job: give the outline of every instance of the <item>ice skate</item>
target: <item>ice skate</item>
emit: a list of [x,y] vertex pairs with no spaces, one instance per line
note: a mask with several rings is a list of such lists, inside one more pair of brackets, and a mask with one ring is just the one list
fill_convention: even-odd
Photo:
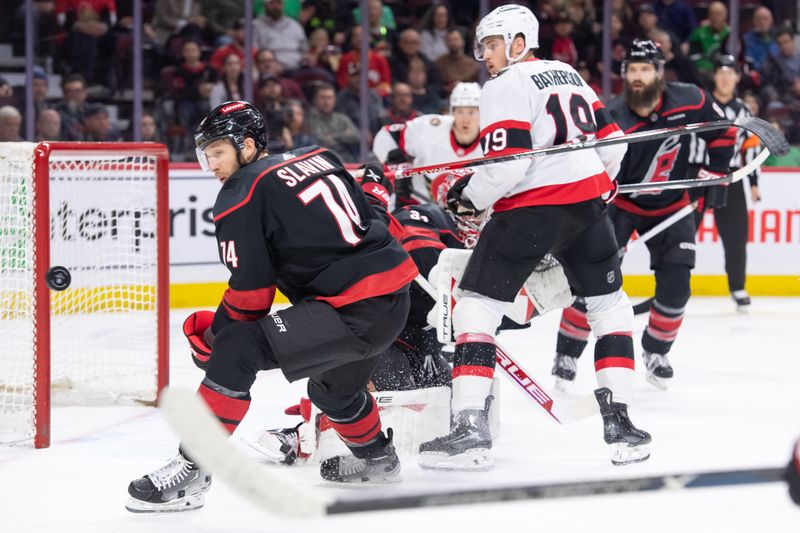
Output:
[[400,481],[400,463],[392,442],[393,433],[391,427],[387,432],[387,437],[380,435],[380,441],[364,447],[360,449],[356,448],[354,455],[340,455],[324,460],[320,465],[320,474],[323,479],[334,482],[345,483],[361,482],[366,483],[387,483]]
[[673,377],[673,370],[669,362],[666,354],[659,354],[646,351],[643,351],[642,355],[646,368],[648,382],[660,389],[665,390],[668,388],[670,382]]
[[731,291],[731,297],[735,303],[737,307],[737,312],[744,314],[748,313],[750,308],[751,302],[749,295],[743,288],[742,290]]
[[125,509],[135,513],[175,512],[199,509],[204,505],[204,493],[208,491],[211,483],[211,474],[204,471],[187,459],[179,452],[176,457],[171,460],[164,466],[130,483],[128,490],[130,497]]
[[623,465],[647,460],[650,456],[649,445],[652,437],[647,432],[637,429],[632,423],[628,416],[626,404],[613,401],[611,390],[605,387],[594,390],[595,396],[598,402],[603,420],[605,442],[609,445],[611,462],[615,465]]
[[456,414],[451,424],[451,430],[449,434],[421,444],[419,449],[420,453],[419,463],[422,468],[440,470],[481,471],[487,471],[494,468],[494,463],[491,454],[492,442],[488,418],[488,410],[490,402],[493,398],[489,396],[485,410],[471,409],[462,411]]
[[306,458],[300,451],[300,443],[299,428],[302,423],[294,427],[288,428],[266,430],[258,436],[255,441],[246,440],[245,442],[261,454],[268,461],[275,464],[292,465],[296,463],[301,462]]
[[555,385],[558,390],[566,392],[571,389],[576,377],[577,367],[577,359],[574,357],[557,353],[554,360],[554,364],[551,373],[555,378]]

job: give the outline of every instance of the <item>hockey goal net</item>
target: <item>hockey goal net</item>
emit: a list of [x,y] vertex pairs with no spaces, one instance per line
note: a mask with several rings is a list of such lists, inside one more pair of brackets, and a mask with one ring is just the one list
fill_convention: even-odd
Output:
[[[87,404],[129,402],[153,402],[168,380],[168,158],[164,145],[128,143],[0,143],[0,384],[0,442],[33,441],[37,448],[50,446],[50,403]],[[71,274],[71,284],[64,291],[51,291],[44,281],[49,268],[62,265]]]

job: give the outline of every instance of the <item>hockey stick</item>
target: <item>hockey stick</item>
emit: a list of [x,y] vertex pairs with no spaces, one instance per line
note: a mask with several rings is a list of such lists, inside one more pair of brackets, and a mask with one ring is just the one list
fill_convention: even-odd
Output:
[[777,482],[783,479],[784,468],[770,468],[660,475],[636,478],[563,482],[424,493],[352,500],[338,500],[324,494],[312,487],[299,486],[276,473],[282,469],[269,469],[248,457],[232,444],[226,432],[201,398],[192,390],[167,387],[162,391],[160,406],[170,423],[182,440],[182,445],[197,461],[241,496],[261,509],[274,514],[302,518],[309,518],[337,514],[485,503],[667,490],[702,488]]
[[749,163],[743,167],[727,175],[716,178],[703,178],[699,179],[641,183],[623,184],[618,186],[618,194],[625,194],[643,192],[647,192],[658,193],[665,190],[677,190],[698,187],[704,187],[718,185],[727,185],[738,182],[758,168],[769,156],[772,152],[766,147]]
[[[656,140],[678,135],[703,132],[733,127],[746,129],[759,137],[769,152],[779,156],[788,153],[789,146],[784,136],[776,129],[764,120],[754,117],[698,123],[630,134],[612,138],[585,140],[576,139],[569,143],[548,147],[537,148],[503,156],[486,157],[406,169],[401,168],[396,171],[395,178],[404,178],[418,174],[435,174],[453,171],[542,156],[560,154],[615,145]],[[660,182],[651,186],[650,190],[656,190],[666,183],[674,182]]]
[[690,214],[695,211],[699,202],[697,200],[685,206],[662,221],[646,232],[637,239],[625,245],[618,250],[618,255],[620,258],[637,246],[645,243],[669,227]]
[[[599,408],[593,395],[589,395],[573,400],[554,400],[547,390],[540,386],[522,366],[512,358],[505,349],[495,341],[496,355],[496,364],[504,371],[504,375],[524,394],[533,400],[557,422],[561,424],[572,423],[593,416],[599,412]],[[439,296],[434,288],[421,274],[414,279],[420,287],[437,302]]]

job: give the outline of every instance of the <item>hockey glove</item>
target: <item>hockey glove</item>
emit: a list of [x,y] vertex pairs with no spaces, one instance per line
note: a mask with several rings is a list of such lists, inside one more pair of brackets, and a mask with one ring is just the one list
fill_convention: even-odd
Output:
[[[708,186],[704,188],[703,205],[705,209],[723,208],[726,204],[727,198],[727,185]],[[697,175],[698,179],[712,179],[722,177],[726,174],[701,168]]]
[[447,194],[446,202],[449,210],[454,214],[460,216],[474,216],[480,214],[482,210],[477,209],[471,201],[464,196],[463,192],[472,176],[471,174],[461,178],[453,184]]
[[209,364],[212,350],[209,344],[206,340],[206,332],[210,327],[214,319],[215,313],[211,311],[199,311],[192,314],[184,321],[183,328],[184,335],[186,336],[191,348],[193,362],[199,368],[206,370]]
[[361,181],[361,186],[364,193],[376,199],[386,206],[388,205],[390,198],[394,191],[393,180],[394,176],[391,172],[387,172],[382,166],[378,164],[369,163],[362,167],[363,173]]

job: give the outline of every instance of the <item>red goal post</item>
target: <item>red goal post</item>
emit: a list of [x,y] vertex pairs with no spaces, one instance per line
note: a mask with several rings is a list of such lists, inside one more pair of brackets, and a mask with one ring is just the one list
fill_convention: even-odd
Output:
[[[0,443],[33,440],[35,448],[49,447],[51,394],[71,404],[103,404],[123,402],[153,403],[168,381],[169,339],[169,255],[168,154],[164,145],[151,143],[0,143],[0,336],[14,339],[0,365]],[[45,283],[45,275],[52,266],[66,266],[73,281],[65,291],[51,291]]]

